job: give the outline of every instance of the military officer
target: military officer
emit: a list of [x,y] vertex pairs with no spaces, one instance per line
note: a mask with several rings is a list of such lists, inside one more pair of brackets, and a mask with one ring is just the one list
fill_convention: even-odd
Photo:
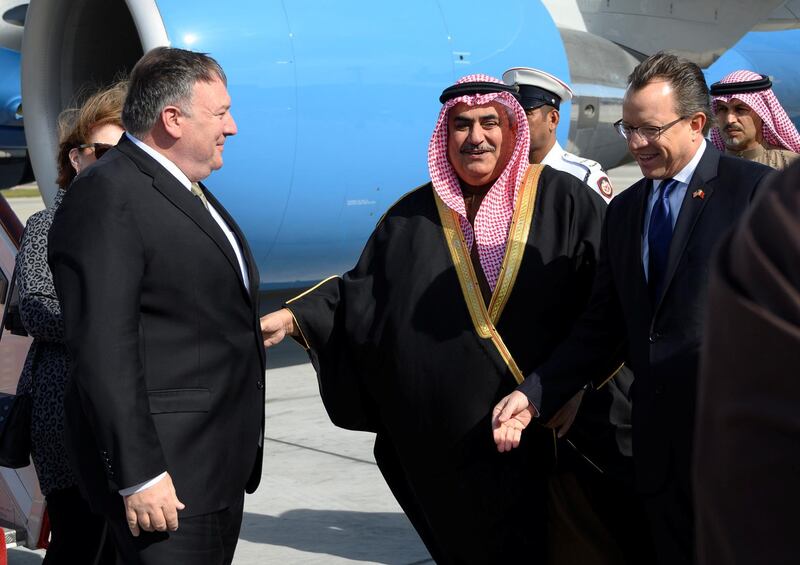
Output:
[[518,97],[527,117],[530,133],[530,143],[529,162],[533,164],[545,164],[570,174],[581,180],[600,195],[608,203],[613,196],[613,187],[606,173],[600,164],[593,160],[582,158],[564,150],[556,139],[556,131],[560,118],[559,109],[561,101],[573,99],[573,92],[567,84],[553,75],[537,69],[525,67],[513,67],[504,72],[503,79],[505,83],[519,87]]

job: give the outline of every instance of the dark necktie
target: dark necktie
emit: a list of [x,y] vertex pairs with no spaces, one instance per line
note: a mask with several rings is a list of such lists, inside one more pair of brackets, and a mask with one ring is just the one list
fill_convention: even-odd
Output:
[[649,257],[648,272],[648,285],[652,304],[655,304],[662,290],[667,263],[670,244],[673,232],[672,223],[672,214],[669,201],[670,194],[679,183],[673,179],[664,179],[658,189],[660,193],[657,198],[651,214],[648,232]]

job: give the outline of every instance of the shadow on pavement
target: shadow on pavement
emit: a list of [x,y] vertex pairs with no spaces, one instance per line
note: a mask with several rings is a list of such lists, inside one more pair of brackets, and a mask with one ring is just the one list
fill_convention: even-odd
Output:
[[277,517],[245,512],[239,538],[250,542],[289,547],[306,552],[338,556],[349,560],[396,565],[424,564],[434,563],[407,518],[401,513],[360,512],[325,510],[298,509],[286,512]]

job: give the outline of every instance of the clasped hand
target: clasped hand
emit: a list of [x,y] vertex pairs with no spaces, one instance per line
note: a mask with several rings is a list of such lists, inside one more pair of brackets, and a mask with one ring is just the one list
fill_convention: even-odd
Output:
[[[535,408],[530,403],[526,395],[518,391],[514,391],[501,400],[494,408],[492,416],[492,423],[493,437],[499,452],[506,452],[519,446],[522,432],[538,414]],[[584,390],[580,390],[547,422],[546,427],[556,430],[559,438],[563,437],[567,433],[574,421],[582,400]]]

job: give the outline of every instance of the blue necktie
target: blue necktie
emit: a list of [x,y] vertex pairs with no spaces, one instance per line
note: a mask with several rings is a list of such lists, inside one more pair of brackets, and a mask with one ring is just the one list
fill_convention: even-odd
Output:
[[659,186],[660,193],[655,203],[651,214],[648,232],[649,258],[648,273],[648,285],[653,306],[661,293],[667,264],[669,249],[673,231],[672,226],[672,215],[669,200],[670,194],[679,183],[673,179],[665,179]]

